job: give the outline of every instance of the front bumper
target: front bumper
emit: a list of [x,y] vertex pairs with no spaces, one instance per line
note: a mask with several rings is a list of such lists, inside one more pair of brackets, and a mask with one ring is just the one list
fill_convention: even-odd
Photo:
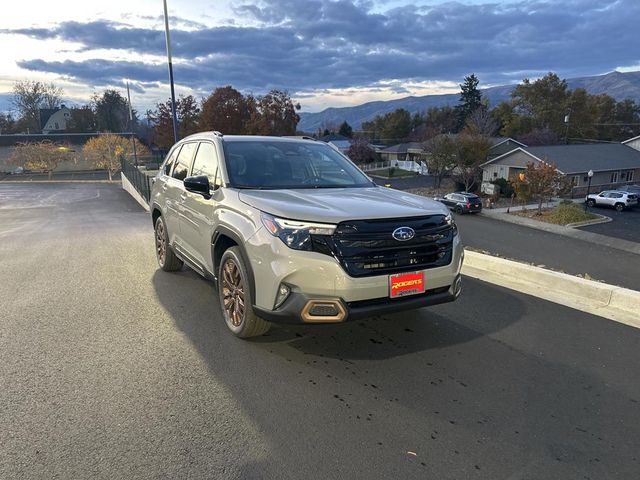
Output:
[[[379,275],[355,278],[348,275],[335,258],[319,253],[293,250],[284,245],[280,239],[272,236],[262,228],[245,243],[255,280],[254,309],[258,315],[270,321],[280,323],[316,323],[303,318],[303,310],[309,300],[331,300],[340,304],[346,314],[342,321],[434,305],[455,300],[459,294],[459,277],[464,254],[459,235],[454,236],[452,250],[452,261],[448,265],[423,270],[427,292],[420,295],[396,299],[389,298],[389,275]],[[282,305],[275,309],[278,288],[285,283],[292,291]]]
[[388,297],[352,302],[346,302],[341,299],[337,299],[341,304],[345,313],[344,318],[335,321],[317,320],[305,320],[301,314],[307,304],[312,300],[333,299],[332,297],[325,297],[298,292],[290,294],[286,301],[277,310],[268,310],[254,307],[256,314],[266,320],[274,323],[297,324],[322,323],[341,323],[379,315],[395,313],[451,302],[457,299],[461,292],[461,276],[458,275],[451,286],[428,290],[423,294],[408,297],[393,299]]

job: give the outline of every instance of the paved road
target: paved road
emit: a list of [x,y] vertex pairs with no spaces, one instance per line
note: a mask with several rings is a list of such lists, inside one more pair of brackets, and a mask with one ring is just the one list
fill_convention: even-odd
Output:
[[592,209],[593,212],[605,215],[613,219],[611,222],[587,226],[580,229],[583,230],[610,236],[636,242],[640,242],[640,206],[636,208],[621,212],[617,212],[613,209],[595,208]]
[[394,315],[339,326],[275,328],[269,336],[249,342],[230,337],[218,315],[213,285],[187,270],[170,275],[155,268],[150,221],[133,200],[113,185],[29,185],[15,198],[14,186],[0,185],[0,433],[0,479],[136,479],[140,478],[277,479],[507,479],[632,479],[640,470],[640,383],[639,330],[477,281],[465,280],[465,292],[458,302],[408,314]]
[[559,235],[482,216],[468,215],[454,215],[465,245],[509,258],[541,265],[571,274],[587,274],[594,278],[608,283],[638,290],[640,289],[640,257],[634,254],[580,240]]

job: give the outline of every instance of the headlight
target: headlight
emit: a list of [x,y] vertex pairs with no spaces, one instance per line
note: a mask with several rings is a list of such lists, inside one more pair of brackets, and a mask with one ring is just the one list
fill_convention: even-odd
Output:
[[445,221],[448,225],[452,225],[454,224],[452,214],[450,213],[445,216]]
[[274,236],[278,237],[289,247],[293,249],[312,251],[312,246],[311,235],[332,235],[336,229],[336,225],[303,222],[278,218],[263,212],[261,215],[261,220],[266,229]]

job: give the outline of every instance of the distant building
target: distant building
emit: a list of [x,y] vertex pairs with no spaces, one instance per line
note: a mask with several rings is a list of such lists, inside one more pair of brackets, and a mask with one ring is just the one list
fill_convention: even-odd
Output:
[[43,134],[58,133],[64,132],[67,128],[67,124],[71,119],[71,112],[64,104],[60,108],[52,109],[39,109],[40,119],[40,126]]
[[580,195],[584,193],[589,182],[588,172],[592,170],[594,174],[591,180],[591,186],[598,190],[615,188],[619,186],[636,182],[640,179],[640,151],[636,150],[625,144],[613,143],[598,143],[593,144],[559,145],[527,147],[518,147],[506,153],[490,159],[481,165],[483,190],[485,190],[487,184],[500,178],[510,179],[525,170],[527,163],[534,162],[541,162],[554,165],[561,174],[571,179],[574,195]]
[[409,142],[407,143],[400,143],[380,150],[379,153],[381,157],[384,161],[413,161],[418,163],[423,161],[426,162],[427,154],[422,143],[418,142]]

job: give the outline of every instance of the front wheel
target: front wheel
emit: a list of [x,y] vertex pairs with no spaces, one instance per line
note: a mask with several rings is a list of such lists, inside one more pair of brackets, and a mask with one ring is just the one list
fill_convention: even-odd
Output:
[[231,247],[224,253],[220,262],[218,281],[219,300],[225,322],[233,334],[241,338],[247,338],[264,334],[270,329],[271,324],[256,315],[252,308],[253,302],[248,274],[238,247]]
[[591,199],[587,201],[587,205],[590,207],[594,207],[595,205],[595,201]]

